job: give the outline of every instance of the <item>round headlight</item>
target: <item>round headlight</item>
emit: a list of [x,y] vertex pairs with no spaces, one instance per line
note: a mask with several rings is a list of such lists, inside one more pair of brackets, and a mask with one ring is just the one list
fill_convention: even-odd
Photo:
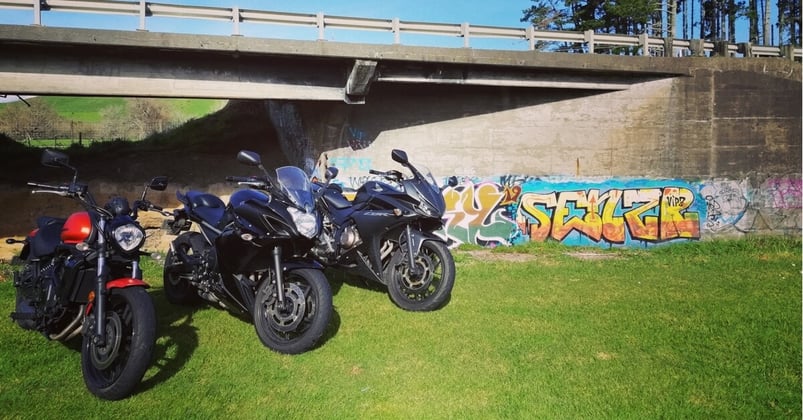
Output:
[[113,237],[118,247],[123,251],[128,252],[137,249],[144,243],[145,233],[141,227],[135,224],[126,224],[118,227],[113,230]]

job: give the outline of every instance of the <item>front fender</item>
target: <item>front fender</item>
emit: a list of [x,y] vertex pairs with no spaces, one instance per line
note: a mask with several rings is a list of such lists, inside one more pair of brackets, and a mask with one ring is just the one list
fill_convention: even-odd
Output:
[[324,270],[325,267],[319,262],[315,260],[307,258],[295,258],[286,261],[282,261],[282,268],[283,272],[286,272],[297,269],[302,269],[306,268],[313,269]]
[[132,278],[119,278],[110,281],[106,283],[106,289],[108,290],[116,288],[122,288],[140,286],[138,287],[150,288],[149,284],[140,279]]
[[[132,278],[119,278],[110,281],[106,283],[106,290],[110,290],[120,288],[134,287],[138,287],[149,288],[149,284],[140,279]],[[90,293],[90,297],[89,301],[85,310],[85,315],[89,316],[91,312],[94,305],[94,291]]]

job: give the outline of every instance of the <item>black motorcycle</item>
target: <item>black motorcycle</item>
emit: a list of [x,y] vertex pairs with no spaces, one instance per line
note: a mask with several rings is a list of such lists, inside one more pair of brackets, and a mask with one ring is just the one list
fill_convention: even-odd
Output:
[[37,221],[37,227],[24,240],[6,239],[7,244],[20,243],[24,246],[14,262],[23,266],[14,273],[14,285],[16,289],[16,309],[10,316],[22,328],[41,332],[50,340],[67,341],[79,334],[83,335],[81,364],[84,382],[90,392],[102,399],[115,400],[129,396],[140,382],[153,357],[156,334],[156,317],[152,299],[145,289],[150,286],[143,281],[139,263],[145,232],[136,220],[138,210],[162,210],[145,199],[148,189],[163,191],[167,185],[167,177],[154,177],[132,207],[124,197],[113,197],[103,206],[98,205],[90,193],[86,184],[77,181],[77,170],[70,165],[66,154],[46,149],[42,156],[42,165],[72,169],[74,173],[72,181],[65,185],[48,185],[29,182],[34,194],[47,193],[75,199],[86,209],[64,218],[42,216]]
[[[165,259],[164,288],[168,301],[177,304],[189,304],[205,300],[216,304],[240,316],[250,315],[258,336],[264,345],[280,353],[297,354],[311,349],[322,336],[331,319],[333,309],[331,289],[323,273],[323,267],[315,261],[305,257],[320,229],[320,218],[316,209],[309,179],[301,169],[291,166],[277,168],[275,181],[263,167],[259,155],[249,151],[242,151],[236,156],[241,163],[259,167],[265,175],[250,177],[226,177],[230,181],[249,187],[232,193],[228,205],[212,194],[197,191],[177,192],[177,198],[184,206],[174,211],[173,220],[168,224],[173,235],[182,232],[172,243]],[[199,231],[187,231],[194,222]]]
[[[444,240],[434,233],[442,228],[445,205],[441,190],[429,171],[423,173],[410,163],[406,153],[401,150],[392,150],[392,159],[410,170],[413,177],[407,178],[397,169],[386,172],[370,170],[371,174],[380,176],[393,183],[368,181],[357,189],[353,201],[348,200],[339,185],[330,182],[337,174],[337,168],[327,168],[326,183],[316,185],[316,197],[324,219],[323,228],[312,254],[326,266],[342,268],[386,286],[391,300],[402,309],[413,311],[430,311],[440,308],[448,301],[454,284],[455,274],[454,260]],[[456,178],[452,177],[449,185],[456,185]]]

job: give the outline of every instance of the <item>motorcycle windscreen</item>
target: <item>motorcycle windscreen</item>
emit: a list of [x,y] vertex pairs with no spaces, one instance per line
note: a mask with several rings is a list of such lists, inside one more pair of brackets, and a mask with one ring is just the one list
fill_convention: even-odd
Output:
[[306,212],[310,212],[314,207],[314,198],[312,192],[311,182],[305,173],[299,168],[292,166],[285,166],[276,169],[277,180],[284,194],[298,207]]

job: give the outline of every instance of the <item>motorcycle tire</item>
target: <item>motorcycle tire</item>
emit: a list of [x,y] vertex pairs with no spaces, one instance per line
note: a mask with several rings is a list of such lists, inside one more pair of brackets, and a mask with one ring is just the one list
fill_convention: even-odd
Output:
[[165,258],[163,274],[163,286],[166,298],[171,304],[186,305],[200,304],[202,300],[194,286],[187,280],[193,276],[193,267],[182,264],[180,259],[173,251],[185,253],[186,255],[193,254],[200,243],[205,243],[205,240],[201,234],[197,232],[186,232],[177,237],[173,242],[173,246],[168,251]]
[[408,311],[431,311],[441,308],[450,298],[455,279],[455,269],[453,257],[445,244],[438,241],[428,240],[422,243],[421,248],[415,262],[422,271],[421,275],[413,278],[410,274],[406,256],[400,259],[400,263],[393,266],[389,273],[389,277],[386,282],[390,299],[399,307]]
[[[108,297],[106,319],[106,345],[100,346],[93,343],[92,334],[84,334],[81,355],[82,374],[86,386],[91,393],[102,399],[109,400],[119,400],[131,395],[149,367],[153,356],[156,336],[156,314],[151,296],[142,287],[129,287],[110,290]],[[94,327],[94,323],[90,323],[89,327]]]
[[333,310],[332,293],[327,279],[320,270],[310,269],[297,269],[286,273],[283,280],[284,286],[285,308],[279,308],[274,282],[266,281],[259,286],[254,305],[253,313],[255,330],[260,339],[265,346],[277,352],[285,354],[297,354],[302,353],[314,347],[323,335],[331,319]]

